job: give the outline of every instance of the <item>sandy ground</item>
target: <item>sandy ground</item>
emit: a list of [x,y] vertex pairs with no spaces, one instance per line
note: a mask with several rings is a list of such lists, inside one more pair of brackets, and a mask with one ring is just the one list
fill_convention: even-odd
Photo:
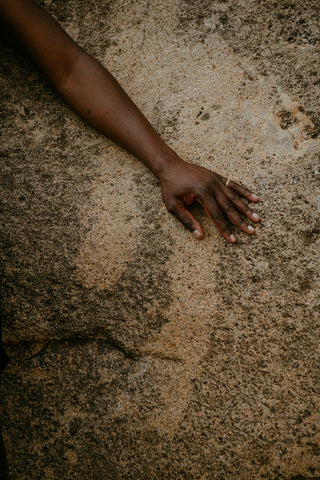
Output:
[[237,245],[227,244],[198,206],[192,210],[204,227],[205,237],[200,243],[165,211],[158,181],[132,157],[84,124],[64,103],[30,63],[1,43],[0,89],[1,101],[2,213],[3,342],[11,361],[1,377],[1,420],[10,480],[261,480],[315,480],[320,478],[319,264],[320,94],[319,60],[320,6],[318,0],[259,1],[117,0],[47,0],[43,3],[74,39],[111,70],[166,141],[186,160],[208,167],[247,185],[262,197],[256,211],[264,218],[253,238],[239,232]]

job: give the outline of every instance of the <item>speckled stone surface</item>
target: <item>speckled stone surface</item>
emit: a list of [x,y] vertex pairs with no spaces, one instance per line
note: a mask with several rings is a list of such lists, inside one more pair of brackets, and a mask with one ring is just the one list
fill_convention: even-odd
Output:
[[263,1],[106,0],[47,0],[43,3],[74,39],[111,70],[167,142],[185,159],[207,167],[250,186],[263,200],[254,208],[264,218],[253,238],[239,232],[237,245],[228,245],[197,206],[192,210],[204,227],[205,237],[200,243],[165,211],[158,181],[132,157],[83,123],[64,103],[28,61],[1,44],[1,182],[3,204],[1,209],[3,342],[11,361],[2,375],[0,415],[10,480],[315,480],[320,478],[319,244],[320,114],[319,48],[320,8],[318,0]]

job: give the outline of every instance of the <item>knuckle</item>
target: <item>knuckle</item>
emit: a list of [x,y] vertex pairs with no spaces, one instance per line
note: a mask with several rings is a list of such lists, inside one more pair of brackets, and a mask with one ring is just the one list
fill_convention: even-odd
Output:
[[248,227],[248,224],[246,222],[242,221],[240,222],[239,223],[238,228],[242,229],[243,231],[247,231]]
[[169,200],[166,202],[166,206],[167,210],[170,214],[175,214],[176,210],[176,202],[173,200]]
[[228,214],[234,214],[236,210],[235,209],[231,204],[227,203],[224,208],[224,211]]
[[215,194],[219,189],[219,185],[217,180],[215,179],[213,179],[208,186],[208,189],[211,194]]
[[231,201],[235,203],[238,199],[238,197],[232,190],[230,194],[229,192],[229,197]]
[[221,225],[225,225],[225,220],[222,214],[218,213],[216,213],[212,215],[212,220],[216,223]]
[[198,183],[194,186],[196,194],[203,197],[204,196],[211,192],[211,187],[209,182],[200,182],[202,183]]
[[182,222],[185,226],[187,228],[190,230],[191,230],[193,225],[192,226],[192,222],[188,219],[182,218],[184,219],[181,219]]

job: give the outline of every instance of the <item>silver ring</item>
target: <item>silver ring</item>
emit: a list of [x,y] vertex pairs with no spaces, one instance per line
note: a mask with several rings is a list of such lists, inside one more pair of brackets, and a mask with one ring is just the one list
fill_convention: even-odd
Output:
[[227,179],[226,183],[226,187],[230,186],[229,185],[230,179]]

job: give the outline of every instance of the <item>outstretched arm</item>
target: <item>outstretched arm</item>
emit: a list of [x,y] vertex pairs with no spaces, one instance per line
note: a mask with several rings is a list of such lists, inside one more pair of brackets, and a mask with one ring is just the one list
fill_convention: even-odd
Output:
[[186,208],[195,201],[199,202],[218,229],[226,239],[233,243],[237,240],[229,229],[227,219],[242,231],[250,234],[254,233],[254,229],[241,219],[243,214],[255,222],[260,220],[259,216],[251,211],[240,197],[256,202],[258,197],[239,185],[231,181],[226,185],[225,178],[206,169],[183,161],[159,136],[144,116],[109,72],[74,42],[52,17],[32,0],[0,0],[0,17],[1,21],[14,40],[20,44],[39,67],[48,77],[69,105],[88,122],[105,135],[123,147],[146,165],[161,181],[163,199],[168,211],[178,218],[197,238],[202,238],[203,234],[200,225]]

